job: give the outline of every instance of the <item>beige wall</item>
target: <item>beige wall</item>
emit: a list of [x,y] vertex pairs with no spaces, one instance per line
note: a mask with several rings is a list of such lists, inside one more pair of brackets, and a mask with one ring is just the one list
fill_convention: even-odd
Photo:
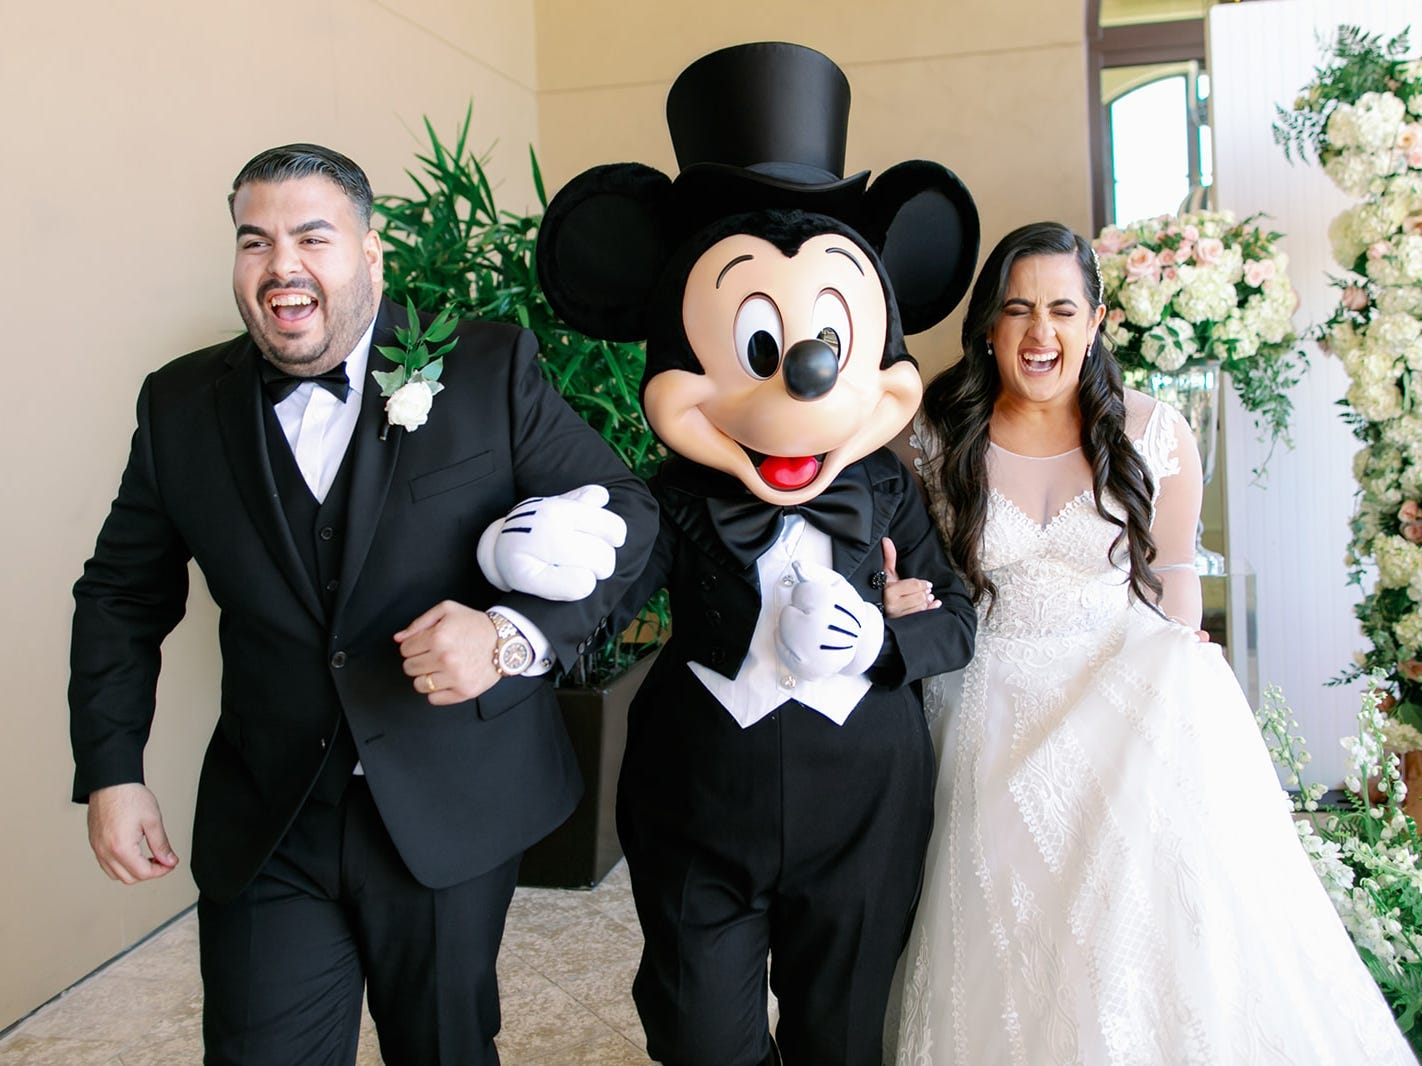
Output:
[[[1084,231],[1091,225],[1083,4],[1050,0],[1007,0],[989,5],[971,0],[882,0],[873,4],[843,0],[724,0],[716,5],[672,0],[536,0],[541,158],[550,193],[578,171],[603,162],[634,160],[676,174],[664,116],[665,93],[677,73],[697,57],[718,47],[751,40],[789,40],[819,48],[845,69],[853,91],[846,169],[879,172],[910,157],[937,160],[956,172],[972,190],[982,215],[984,251],[1009,230],[1030,220],[1053,218]],[[957,315],[947,323],[909,343],[927,376],[957,356]]]
[[[65,699],[70,594],[116,486],[133,424],[133,402],[144,374],[174,356],[228,337],[241,326],[230,294],[231,232],[224,196],[238,167],[262,147],[308,139],[339,147],[365,166],[377,191],[404,192],[424,113],[449,135],[473,97],[477,145],[501,144],[491,169],[510,208],[531,202],[525,147],[535,134],[533,5],[507,0],[322,0],[297,5],[258,0],[237,7],[166,0],[139,5],[0,1],[0,130],[0,195],[9,225],[0,273],[8,365],[3,490],[3,743],[0,747],[0,837],[9,841],[0,895],[0,1028],[22,1016],[187,905],[196,895],[185,866],[164,880],[128,889],[105,879],[87,850],[83,809],[71,804]],[[166,645],[158,717],[146,764],[180,856],[186,861],[197,764],[216,715],[215,613],[197,581],[188,618]]]
[[[1089,220],[1081,5],[1057,0],[890,0],[877,4],[795,0],[690,5],[677,0],[315,0],[302,6],[255,0],[238,9],[164,0],[140,6],[0,1],[1,194],[10,226],[1,272],[10,398],[5,417],[3,582],[4,744],[0,746],[0,835],[12,842],[0,894],[0,1028],[22,1016],[187,905],[195,895],[186,867],[160,882],[125,889],[100,875],[85,845],[83,809],[70,804],[65,702],[70,588],[90,550],[118,480],[142,375],[176,354],[223,339],[239,327],[229,288],[231,233],[223,196],[241,162],[265,146],[300,139],[331,143],[364,164],[377,191],[402,192],[425,113],[448,135],[473,97],[476,146],[498,144],[489,168],[507,208],[531,201],[524,145],[537,141],[551,190],[585,166],[625,158],[673,168],[661,106],[670,81],[687,62],[716,47],[750,39],[789,39],[820,47],[844,66],[854,90],[848,165],[878,172],[905,158],[934,158],[956,170],[978,197],[987,244],[1021,221],[1050,216],[1082,228]],[[186,859],[197,761],[216,714],[215,613],[197,580],[188,619],[168,641],[148,770],[180,855]],[[943,365],[952,347],[943,328],[914,345],[927,371]]]

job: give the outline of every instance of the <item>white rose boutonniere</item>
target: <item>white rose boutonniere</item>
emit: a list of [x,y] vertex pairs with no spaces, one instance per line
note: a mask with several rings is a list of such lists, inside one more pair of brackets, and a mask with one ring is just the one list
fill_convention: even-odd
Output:
[[387,423],[380,434],[383,440],[391,424],[412,433],[427,422],[434,398],[444,387],[439,381],[443,368],[442,357],[455,347],[456,342],[449,339],[458,323],[451,309],[440,312],[425,330],[420,331],[418,315],[412,301],[407,306],[409,327],[394,329],[398,345],[376,347],[377,351],[397,366],[391,371],[372,370],[372,375],[381,388],[381,395],[388,397],[386,405]]

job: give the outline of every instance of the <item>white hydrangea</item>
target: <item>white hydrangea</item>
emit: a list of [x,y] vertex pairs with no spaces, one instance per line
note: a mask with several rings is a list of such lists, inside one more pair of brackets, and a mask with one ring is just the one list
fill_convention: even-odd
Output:
[[[1387,535],[1375,539],[1373,546],[1378,573],[1378,584],[1380,588],[1408,588],[1415,574],[1422,570],[1422,549],[1398,535]],[[1418,626],[1422,626],[1422,617],[1411,615]]]
[[1402,412],[1402,393],[1394,382],[1361,382],[1355,381],[1347,391],[1346,401],[1363,417],[1373,422],[1395,417]]
[[1235,308],[1236,294],[1233,282],[1221,263],[1221,267],[1206,267],[1184,266],[1179,269],[1180,290],[1175,299],[1175,306],[1182,317],[1191,322],[1214,321],[1222,320]]
[[1330,158],[1324,164],[1324,172],[1340,190],[1351,197],[1360,198],[1367,195],[1371,190],[1375,181],[1391,172],[1393,167],[1393,153],[1389,151],[1366,152],[1360,151],[1346,151]]
[[[1393,625],[1393,632],[1401,648],[1415,650],[1422,649],[1422,614],[1411,612],[1404,616]],[[1405,587],[1411,588],[1410,580]]]
[[1155,283],[1145,278],[1123,285],[1120,294],[1120,304],[1129,322],[1139,327],[1149,327],[1158,323],[1164,310],[1174,294],[1174,286]]
[[1377,294],[1376,305],[1378,312],[1386,314],[1405,314],[1415,316],[1422,316],[1422,284],[1406,284],[1381,288]]
[[1143,335],[1141,342],[1142,355],[1154,365],[1165,371],[1174,371],[1184,365],[1188,359],[1198,354],[1199,350],[1192,325],[1182,319],[1173,317],[1158,324]]

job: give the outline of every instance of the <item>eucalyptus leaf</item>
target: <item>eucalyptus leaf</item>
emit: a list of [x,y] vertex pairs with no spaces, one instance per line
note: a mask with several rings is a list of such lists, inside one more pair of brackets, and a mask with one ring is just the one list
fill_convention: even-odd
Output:
[[390,396],[406,382],[406,371],[402,368],[392,371],[371,371],[372,376],[380,386],[382,396]]

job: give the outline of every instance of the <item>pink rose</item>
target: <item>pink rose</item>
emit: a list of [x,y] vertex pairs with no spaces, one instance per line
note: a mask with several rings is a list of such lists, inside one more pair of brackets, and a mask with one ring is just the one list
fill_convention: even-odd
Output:
[[1409,167],[1415,169],[1422,169],[1422,139],[1419,143],[1415,144],[1407,151],[1406,156],[1407,162]]
[[1195,243],[1195,259],[1202,265],[1207,266],[1216,265],[1224,254],[1224,243],[1218,238],[1204,237]]
[[1422,123],[1404,124],[1399,130],[1395,143],[1395,147],[1405,153],[1409,153],[1414,148],[1422,143]]
[[1391,250],[1390,247],[1386,241],[1377,241],[1368,247],[1367,252],[1368,259],[1375,260],[1382,259],[1388,255]]
[[1184,226],[1181,231],[1185,240],[1192,243],[1198,241],[1199,237],[1199,228],[1193,224]]
[[1422,235],[1422,214],[1415,214],[1405,217],[1402,223],[1402,229],[1405,234],[1410,235]]
[[1176,268],[1172,266],[1165,269],[1162,274],[1163,280],[1172,281],[1176,280],[1178,276],[1178,272]]
[[1107,323],[1114,326],[1119,325],[1126,320],[1125,312],[1120,308],[1112,308],[1108,313],[1106,319]]
[[1361,286],[1355,285],[1349,285],[1342,290],[1341,299],[1343,306],[1352,311],[1359,312],[1363,310],[1368,306],[1369,298],[1367,290]]
[[1167,248],[1162,250],[1158,255],[1158,260],[1163,267],[1169,267],[1175,265],[1176,259],[1176,253],[1172,250]]
[[1422,544],[1422,522],[1407,522],[1402,524],[1400,532],[1403,537],[1410,542],[1416,544]]
[[1124,230],[1114,226],[1107,226],[1101,233],[1094,244],[1095,249],[1099,252],[1114,254],[1124,250],[1135,243],[1135,238]]
[[1257,288],[1261,287],[1264,283],[1275,276],[1276,270],[1273,260],[1247,260],[1244,265],[1244,276],[1248,285]]
[[1408,659],[1398,664],[1398,669],[1401,674],[1409,680],[1414,681],[1422,680],[1422,661],[1415,659]]
[[1413,500],[1405,500],[1398,513],[1398,518],[1400,522],[1409,523],[1417,521],[1419,517],[1419,505],[1417,501]]
[[1184,265],[1189,263],[1194,253],[1194,243],[1190,241],[1184,241],[1176,248],[1176,260],[1177,264]]
[[1160,264],[1158,258],[1150,249],[1137,245],[1128,254],[1126,260],[1126,273],[1129,279],[1149,278],[1153,280],[1158,280],[1160,272]]

